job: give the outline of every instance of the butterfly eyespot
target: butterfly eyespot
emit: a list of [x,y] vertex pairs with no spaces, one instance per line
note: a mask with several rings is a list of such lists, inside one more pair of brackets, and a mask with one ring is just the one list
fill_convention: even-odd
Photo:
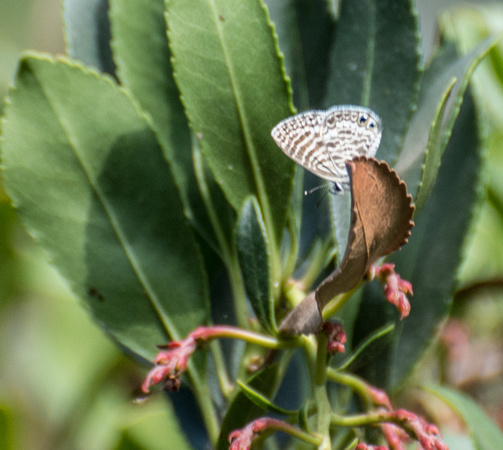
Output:
[[368,126],[370,129],[374,129],[376,127],[376,123],[373,121],[371,121]]
[[359,123],[360,125],[364,125],[367,121],[368,120],[367,116],[363,115],[360,115],[359,119]]

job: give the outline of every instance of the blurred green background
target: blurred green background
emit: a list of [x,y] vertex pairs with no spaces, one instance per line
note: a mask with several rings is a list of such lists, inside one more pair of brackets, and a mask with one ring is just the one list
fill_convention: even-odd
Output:
[[[0,186],[0,449],[109,448],[164,448],[168,441],[175,445],[173,433],[164,426],[172,413],[159,395],[142,406],[133,404],[144,370],[123,356],[92,321],[68,289],[65,283],[48,263],[42,251],[34,246]],[[503,47],[501,44],[477,71],[473,85],[478,105],[485,111],[480,124],[487,137],[488,159],[484,175],[484,194],[466,250],[466,260],[460,272],[460,290],[457,294],[451,322],[442,337],[443,352],[433,352],[428,366],[438,369],[443,380],[473,395],[499,425],[503,425],[503,128]],[[64,40],[60,0],[0,0],[0,97],[4,98],[13,77],[20,52],[27,49],[64,54]],[[431,55],[438,16],[443,28],[453,35],[464,51],[492,33],[503,29],[503,3],[493,4],[492,9],[452,10],[447,14],[438,13],[462,2],[443,0],[420,0],[418,5],[424,37],[425,56]],[[480,6],[484,2],[470,2]]]
[[[138,389],[145,371],[120,353],[116,347],[92,321],[82,306],[72,295],[65,282],[50,265],[42,251],[36,248],[22,226],[0,186],[0,449],[53,449],[164,448],[167,441],[178,447],[176,437],[165,423],[170,420],[168,407],[159,395],[143,405],[136,405],[132,400],[139,394]],[[60,0],[0,0],[0,98],[4,98],[13,79],[20,53],[24,50],[46,51],[55,54],[65,54],[65,48]]]

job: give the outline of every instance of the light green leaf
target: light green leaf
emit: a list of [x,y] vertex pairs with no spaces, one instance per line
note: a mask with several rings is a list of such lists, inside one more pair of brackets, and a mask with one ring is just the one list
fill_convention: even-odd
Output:
[[14,445],[15,439],[15,433],[13,415],[13,411],[6,407],[0,404],[0,450],[12,450],[16,447]]
[[139,408],[138,405],[133,405],[129,408],[124,408],[120,411],[120,415],[116,420],[122,427],[122,433],[121,440],[115,448],[119,450],[146,449],[151,450],[164,450],[168,448],[179,450],[189,450],[193,448],[189,444],[187,437],[183,434],[172,404],[163,398],[155,399],[151,398],[147,403]]
[[500,430],[474,401],[466,395],[456,391],[443,387],[432,385],[426,385],[425,389],[450,406],[465,423],[471,436],[476,450],[493,450],[501,447],[503,440],[503,434]]
[[182,197],[187,217],[195,221],[193,207],[199,208],[199,213],[204,210],[195,179],[192,161],[190,132],[180,99],[180,95],[173,79],[164,13],[164,0],[130,0],[126,2],[119,0],[110,0],[110,18],[113,36],[112,45],[114,59],[117,65],[117,74],[122,83],[130,90],[146,112],[151,116],[154,130],[163,149]]
[[423,172],[422,168],[425,154],[429,144],[430,131],[435,120],[435,115],[438,110],[439,99],[443,99],[454,77],[457,81],[450,94],[441,123],[442,128],[437,147],[437,151],[441,156],[446,146],[458,114],[462,99],[472,73],[475,68],[488,52],[497,43],[497,38],[492,37],[484,41],[470,52],[459,58],[453,44],[448,44],[443,48],[439,52],[425,72],[422,82],[417,111],[414,116],[404,142],[404,150],[396,164],[395,169],[406,183],[409,192],[415,197],[422,175],[431,177],[435,166],[427,167]]
[[238,7],[234,0],[167,0],[168,36],[172,53],[175,76],[191,127],[199,141],[203,153],[230,203],[239,211],[245,198],[253,193],[259,201],[272,245],[276,250],[286,219],[294,167],[292,162],[277,148],[270,135],[273,126],[288,115],[293,108],[290,102],[289,85],[285,79],[266,9],[259,0],[241,0]]
[[46,251],[50,259],[70,284],[73,290],[87,305],[93,316],[109,334],[123,346],[150,360],[155,352],[155,345],[164,343],[169,336],[176,340],[208,318],[207,287],[198,248],[183,215],[182,206],[160,147],[148,123],[129,97],[111,80],[70,61],[52,59],[39,55],[28,55],[22,59],[2,125],[3,137],[2,147],[5,187],[28,230]]
[[443,129],[443,121],[449,97],[456,82],[456,78],[454,76],[448,85],[441,98],[431,126],[429,135],[428,142],[421,173],[421,180],[414,200],[415,208],[414,215],[417,216],[422,209],[427,199],[433,188],[437,177],[441,162],[441,157],[445,148]]

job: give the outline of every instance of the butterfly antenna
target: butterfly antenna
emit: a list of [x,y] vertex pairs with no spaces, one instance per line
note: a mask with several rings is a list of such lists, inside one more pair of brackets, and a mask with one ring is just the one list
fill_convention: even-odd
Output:
[[330,191],[330,189],[327,189],[327,190],[322,197],[318,202],[315,207],[317,210],[323,201],[327,196]]
[[327,188],[328,187],[324,184],[322,185],[320,185],[309,190],[305,190],[304,193],[304,195],[309,195],[318,190],[323,188]]

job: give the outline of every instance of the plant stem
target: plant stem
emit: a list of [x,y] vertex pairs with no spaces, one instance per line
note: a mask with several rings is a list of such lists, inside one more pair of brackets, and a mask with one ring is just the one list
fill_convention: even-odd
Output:
[[220,388],[224,397],[229,398],[231,394],[233,386],[229,379],[223,355],[222,349],[219,342],[214,341],[210,345],[210,350],[215,364],[216,372],[217,372],[220,386]]
[[204,424],[209,438],[213,445],[216,445],[219,437],[220,427],[216,412],[212,402],[211,396],[208,390],[207,383],[200,379],[198,372],[194,368],[189,360],[188,369],[194,391],[194,396],[199,406]]
[[338,312],[353,295],[356,290],[361,286],[362,282],[361,280],[354,288],[347,292],[343,294],[336,297],[327,304],[324,309],[322,314],[323,316],[323,320],[325,321],[327,320]]
[[350,387],[354,391],[358,394],[365,404],[366,408],[373,404],[371,397],[369,393],[369,387],[367,383],[358,377],[353,375],[342,373],[332,368],[327,368],[327,378],[331,381]]
[[355,427],[377,424],[377,423],[388,422],[400,424],[400,420],[393,420],[388,411],[378,411],[369,413],[350,416],[341,416],[337,414],[332,413],[330,417],[330,423],[332,426]]
[[246,297],[240,275],[234,251],[230,247],[216,212],[206,180],[204,172],[203,158],[196,142],[193,146],[193,157],[194,169],[200,192],[203,199],[213,230],[215,234],[224,264],[227,270],[233,298],[236,319],[240,327],[244,328],[248,328],[248,314]]
[[318,344],[315,365],[314,388],[314,396],[317,406],[317,431],[323,438],[323,443],[318,447],[321,449],[331,449],[330,430],[330,425],[331,409],[327,393],[326,384],[327,343],[328,339],[325,333],[322,332],[318,334]]
[[304,339],[302,336],[281,339],[251,331],[242,329],[238,327],[227,325],[215,325],[217,326],[205,327],[200,327],[199,338],[203,339],[206,341],[225,338],[242,340],[249,343],[272,349],[285,349],[298,347]]

